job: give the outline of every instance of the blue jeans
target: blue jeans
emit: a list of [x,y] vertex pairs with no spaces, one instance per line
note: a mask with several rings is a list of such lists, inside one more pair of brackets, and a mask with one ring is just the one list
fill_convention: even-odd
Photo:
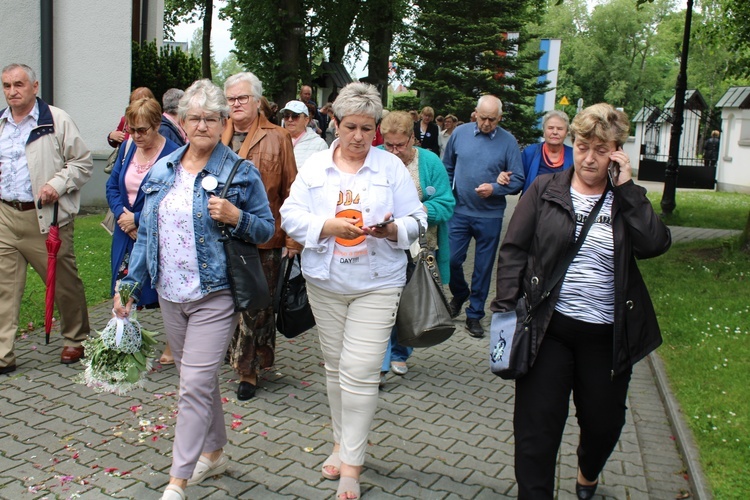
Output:
[[384,358],[381,369],[381,372],[386,372],[390,370],[390,365],[391,361],[401,362],[405,362],[410,356],[412,354],[413,348],[399,345],[397,339],[397,327],[394,325],[386,352]]
[[[466,318],[480,319],[484,317],[484,307],[488,294],[492,271],[499,244],[503,218],[484,218],[472,217],[460,214],[455,214],[449,223],[450,259],[450,275],[449,288],[454,298],[464,300],[469,299],[469,306],[466,310]],[[474,267],[471,280],[471,289],[465,279],[463,269],[463,265],[466,259],[468,248],[473,237],[475,241]]]

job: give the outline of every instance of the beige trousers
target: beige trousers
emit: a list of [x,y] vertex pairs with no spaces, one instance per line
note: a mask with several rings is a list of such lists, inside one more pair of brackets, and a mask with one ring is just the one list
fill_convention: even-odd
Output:
[[[46,234],[40,234],[36,210],[20,211],[0,202],[0,367],[15,365],[14,341],[18,328],[19,314],[26,281],[28,263],[32,266],[42,280],[46,282],[47,264]],[[60,314],[60,324],[65,346],[78,347],[88,336],[90,329],[84,287],[78,273],[73,247],[74,222],[60,228],[61,247],[57,256],[57,265],[55,302]],[[44,296],[39,301],[44,305]]]
[[393,288],[364,292],[360,294],[344,295],[327,291],[308,282],[307,287],[310,302],[315,318],[325,365],[328,398],[331,412],[334,442],[341,444],[340,457],[345,464],[357,466],[364,464],[368,433],[377,407],[379,392],[380,369],[395,320],[402,288]]

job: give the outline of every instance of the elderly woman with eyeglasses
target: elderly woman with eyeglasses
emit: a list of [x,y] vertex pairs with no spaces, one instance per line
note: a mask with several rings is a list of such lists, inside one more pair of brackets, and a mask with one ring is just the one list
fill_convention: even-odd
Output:
[[382,112],[381,96],[373,86],[358,82],[346,85],[332,105],[340,136],[329,149],[313,154],[300,171],[281,210],[282,226],[289,235],[304,246],[302,271],[307,281],[308,294],[315,318],[325,365],[327,390],[333,425],[333,451],[322,467],[322,477],[339,481],[337,499],[360,498],[359,478],[365,461],[369,431],[377,405],[380,368],[395,320],[406,271],[407,260],[405,251],[418,236],[420,225],[425,226],[427,217],[408,171],[398,157],[371,146]]
[[[126,143],[128,147],[121,147],[106,186],[106,194],[109,207],[117,222],[114,227],[111,249],[111,292],[116,294],[116,282],[128,274],[130,256],[136,239],[145,197],[141,187],[152,166],[161,158],[177,149],[178,145],[162,136],[158,131],[162,116],[160,104],[152,98],[140,98],[131,103],[126,110],[125,118],[130,137]],[[148,279],[142,285],[138,307],[153,308],[158,307],[158,296]],[[160,362],[165,365],[174,363],[168,344],[160,358]]]
[[136,286],[135,292],[124,308],[121,304],[119,295],[115,295],[114,308],[116,316],[126,317],[140,296],[142,284],[151,281],[158,294],[166,332],[180,378],[178,410],[169,483],[162,498],[168,500],[185,500],[185,488],[226,471],[229,460],[223,452],[227,439],[218,375],[239,319],[235,312],[227,274],[227,261],[220,239],[220,224],[228,227],[232,236],[259,244],[273,236],[274,222],[258,170],[248,160],[242,163],[230,184],[225,199],[214,196],[223,189],[238,156],[219,142],[230,110],[221,90],[207,79],[194,82],[179,102],[178,114],[189,139],[188,145],[163,158],[153,166],[142,186],[145,196],[136,242],[130,257],[129,273],[122,280],[120,286]]
[[[455,202],[445,168],[439,157],[430,151],[414,145],[413,122],[409,113],[402,111],[393,111],[383,118],[380,127],[384,139],[383,148],[395,155],[402,161],[417,189],[424,211],[427,215],[428,226],[426,234],[428,247],[435,253],[442,283],[448,282],[450,275],[450,259],[448,222],[452,216]],[[385,382],[385,376],[389,369],[396,375],[403,376],[409,371],[406,362],[412,352],[412,348],[399,345],[397,339],[397,331],[394,326],[389,346],[381,368],[381,387]]]
[[458,119],[454,114],[449,114],[445,116],[443,123],[444,127],[439,133],[438,139],[440,150],[440,158],[442,159],[447,144],[450,137],[455,129],[459,123]]
[[[270,294],[275,295],[282,255],[285,251],[290,258],[300,251],[299,245],[286,235],[281,228],[279,209],[289,194],[289,189],[297,174],[297,169],[290,134],[284,129],[269,122],[260,109],[262,93],[262,83],[253,73],[243,72],[231,76],[225,81],[224,90],[230,109],[230,119],[221,140],[241,157],[249,159],[259,169],[275,222],[275,233],[269,241],[259,246],[259,253]],[[229,353],[230,363],[240,377],[237,392],[237,399],[243,401],[254,397],[260,381],[259,370],[272,367],[275,361],[275,348],[276,330],[273,305],[265,309],[246,311],[241,314],[239,327],[232,341]]]

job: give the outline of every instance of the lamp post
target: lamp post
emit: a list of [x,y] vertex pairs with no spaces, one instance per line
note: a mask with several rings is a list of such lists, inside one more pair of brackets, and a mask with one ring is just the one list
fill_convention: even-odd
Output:
[[684,104],[687,85],[687,64],[693,4],[693,0],[687,0],[687,6],[681,56],[680,68],[675,89],[675,99],[670,140],[669,153],[665,174],[664,190],[660,204],[662,209],[662,215],[671,215],[676,206],[675,196],[679,164],[679,151],[684,119]]

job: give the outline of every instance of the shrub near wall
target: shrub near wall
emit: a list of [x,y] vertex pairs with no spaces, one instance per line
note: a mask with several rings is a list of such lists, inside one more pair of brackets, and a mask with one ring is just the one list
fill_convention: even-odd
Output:
[[152,90],[156,98],[160,103],[164,93],[171,88],[186,89],[196,80],[201,78],[201,61],[195,57],[187,54],[181,50],[166,46],[158,49],[155,42],[144,42],[140,44],[133,42],[132,55],[131,89],[145,86]]

